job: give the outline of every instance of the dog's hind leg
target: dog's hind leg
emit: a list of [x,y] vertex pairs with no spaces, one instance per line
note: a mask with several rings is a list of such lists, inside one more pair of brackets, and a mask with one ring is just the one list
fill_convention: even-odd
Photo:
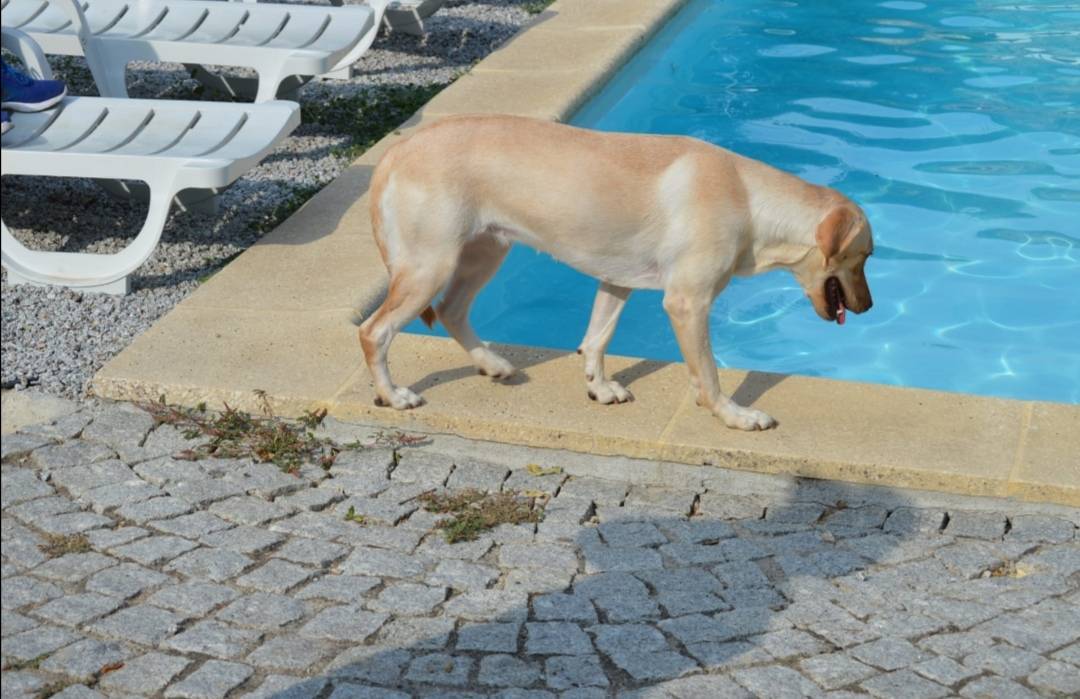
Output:
[[513,374],[515,370],[512,364],[492,350],[477,337],[469,321],[469,310],[478,292],[495,274],[509,249],[509,245],[494,235],[482,234],[466,243],[461,252],[456,269],[436,310],[436,315],[450,334],[467,352],[480,373],[495,378],[504,378]]
[[416,318],[431,302],[452,274],[454,267],[452,263],[431,265],[427,268],[410,268],[404,272],[392,273],[386,300],[359,328],[359,337],[365,358],[373,377],[377,405],[388,405],[398,410],[418,407],[424,400],[407,387],[395,386],[390,375],[387,359],[390,345],[395,335],[409,322]]
[[603,404],[622,403],[633,399],[631,393],[618,382],[606,378],[604,367],[604,355],[614,333],[621,312],[632,289],[601,282],[594,304],[589,325],[584,338],[578,350],[584,356],[587,391],[590,398]]

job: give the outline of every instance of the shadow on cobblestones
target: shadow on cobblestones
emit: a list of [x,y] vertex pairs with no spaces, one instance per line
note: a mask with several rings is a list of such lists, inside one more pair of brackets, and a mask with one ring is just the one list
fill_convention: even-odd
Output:
[[[408,697],[546,699],[781,696],[976,697],[1076,696],[1080,687],[1080,512],[997,501],[951,500],[870,487],[671,465],[667,485],[642,484],[656,464],[576,460],[575,471],[625,476],[617,481],[567,475],[552,451],[544,468],[527,468],[525,453],[504,449],[490,460],[441,453],[441,437],[420,448],[343,451],[328,470],[307,464],[293,475],[244,459],[176,460],[170,456],[194,446],[179,431],[126,404],[89,404],[48,423],[3,436],[2,505],[3,699],[61,694],[62,699],[141,696],[183,699],[403,699]],[[543,522],[498,526],[474,541],[448,545],[419,496],[467,489],[522,493],[547,501]],[[370,429],[334,422],[319,429],[341,443],[372,438]]]

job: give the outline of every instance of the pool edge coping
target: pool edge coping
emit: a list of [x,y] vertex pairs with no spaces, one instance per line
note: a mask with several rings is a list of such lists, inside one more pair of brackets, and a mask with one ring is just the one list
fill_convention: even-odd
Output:
[[[524,373],[548,378],[504,388],[468,376],[464,354],[448,339],[407,335],[397,340],[392,355],[396,376],[409,383],[419,376],[448,375],[423,387],[432,404],[405,414],[375,408],[349,319],[370,312],[385,294],[386,276],[369,231],[366,190],[371,169],[388,147],[422,124],[459,112],[507,112],[565,121],[688,0],[559,0],[511,40],[430,101],[416,116],[371,148],[296,213],[188,297],[98,372],[91,386],[97,396],[119,399],[164,398],[177,404],[221,403],[254,410],[259,406],[252,390],[264,390],[279,416],[294,417],[311,408],[326,407],[338,418],[450,432],[474,439],[756,471],[972,495],[1007,497],[1080,507],[1080,468],[1069,464],[1069,442],[1080,452],[1080,406],[1019,401],[789,376],[758,393],[756,403],[782,420],[778,432],[750,435],[729,431],[688,398],[682,366],[617,357],[608,360],[617,371],[644,365],[646,374],[629,385],[643,400],[630,406],[599,406],[586,401],[577,359],[565,353],[520,347],[507,350],[531,366]],[[867,446],[826,442],[853,438],[851,429],[820,433],[821,445],[801,438],[815,428],[814,415],[827,424],[843,415],[842,408],[813,404],[822,392],[839,402],[863,405],[855,438]],[[947,455],[937,466],[913,462],[908,446],[932,444]],[[950,426],[975,420],[995,434],[951,433]],[[726,387],[747,382],[747,372],[721,372]],[[896,435],[898,410],[904,413],[910,435]],[[936,413],[920,414],[925,400],[939,407]],[[946,461],[978,458],[982,453],[987,465]],[[941,456],[930,450],[922,456],[929,463]]]

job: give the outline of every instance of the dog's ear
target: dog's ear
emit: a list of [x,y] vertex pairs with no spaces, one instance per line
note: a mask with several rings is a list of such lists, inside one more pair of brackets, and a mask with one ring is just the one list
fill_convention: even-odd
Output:
[[849,244],[857,230],[858,216],[850,207],[841,205],[832,208],[817,227],[815,238],[826,264]]

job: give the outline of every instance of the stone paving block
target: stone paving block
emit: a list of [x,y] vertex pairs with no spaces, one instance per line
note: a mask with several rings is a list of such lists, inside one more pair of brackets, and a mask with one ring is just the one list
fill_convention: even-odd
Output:
[[171,578],[159,572],[131,563],[122,563],[116,566],[102,570],[89,578],[86,583],[86,590],[123,599],[129,599],[136,596],[149,589],[165,582]]
[[768,666],[736,669],[732,674],[734,680],[757,696],[780,696],[823,697],[824,693],[812,682],[790,668],[774,665]]
[[[315,699],[321,695],[328,682],[327,678],[320,677],[310,678],[301,678],[282,675],[268,675],[255,691],[240,695],[240,699]],[[407,695],[402,694],[400,698],[389,696],[385,699],[408,699]]]
[[357,546],[370,547],[393,550],[408,554],[414,552],[420,542],[429,532],[431,528],[425,528],[421,530],[413,530],[406,528],[407,524],[400,525],[396,527],[383,526],[368,524],[361,526],[352,524],[345,535],[337,537],[338,541],[351,546]]
[[1051,660],[1042,663],[1039,668],[1027,678],[1028,684],[1037,689],[1049,693],[1054,691],[1067,696],[1080,694],[1080,668],[1061,661]]
[[721,540],[736,537],[736,531],[729,523],[717,520],[696,518],[687,521],[681,520],[668,520],[660,523],[659,527],[670,540],[675,543],[707,544],[711,545],[718,544]]
[[993,677],[981,677],[973,680],[964,686],[959,694],[970,699],[984,699],[990,697],[996,698],[1001,697],[1011,699],[1035,699],[1038,695],[1023,686],[1005,678]]
[[132,542],[149,535],[148,531],[139,527],[129,526],[122,526],[115,529],[97,530],[87,532],[87,537],[90,544],[95,550],[104,550]]
[[1064,662],[1068,662],[1080,667],[1080,643],[1074,643],[1053,653],[1051,657]]
[[165,490],[171,495],[187,502],[196,507],[205,507],[215,502],[225,500],[239,495],[243,495],[246,491],[245,484],[241,482],[221,479],[217,480],[202,480],[171,482],[164,484]]
[[375,577],[347,575],[327,575],[310,583],[294,594],[297,599],[321,599],[346,603],[358,603],[365,598],[365,593],[380,584],[380,579]]
[[[619,693],[619,699],[650,699],[657,696],[672,697],[680,699],[723,697],[725,699],[753,699],[753,695],[726,677],[700,675],[664,681],[634,692]],[[576,699],[595,699],[583,696]],[[571,699],[565,693],[561,696],[567,699]],[[656,693],[663,692],[662,696]]]
[[119,599],[90,592],[63,596],[48,603],[34,611],[35,616],[62,626],[78,626],[110,613],[120,607],[123,601]]
[[238,585],[268,592],[285,593],[312,578],[317,572],[313,569],[276,559],[271,560],[235,581]]
[[956,543],[936,549],[933,555],[952,573],[964,579],[973,578],[1001,564],[1006,558],[998,547],[990,543],[960,539]]
[[121,506],[145,501],[165,494],[155,486],[138,479],[133,479],[123,482],[112,483],[87,490],[78,496],[80,501],[88,503],[95,512],[102,513]]
[[870,530],[882,528],[890,512],[885,507],[878,505],[864,505],[866,506],[844,508],[827,515],[822,524],[830,530],[851,532],[862,530]]
[[460,651],[478,651],[496,653],[516,653],[518,649],[518,637],[521,626],[516,623],[481,623],[465,625],[459,629],[456,648]]
[[86,639],[69,645],[53,654],[40,664],[41,670],[62,675],[80,681],[91,681],[104,669],[124,661],[132,654],[118,642],[103,642],[92,639]]
[[85,553],[71,553],[49,560],[35,568],[34,575],[52,580],[70,583],[77,583],[99,571],[117,564],[116,559],[94,552]]
[[82,638],[80,636],[66,629],[49,625],[43,625],[5,638],[3,642],[3,655],[8,662],[12,659],[24,662],[32,661],[40,657],[54,652]]
[[352,605],[345,605],[326,608],[299,629],[299,634],[307,638],[360,643],[377,632],[389,618],[388,614],[369,612]]
[[308,539],[293,539],[288,541],[272,555],[276,557],[296,563],[323,568],[328,567],[348,554],[350,549],[342,544]]
[[821,654],[830,650],[830,646],[802,631],[794,629],[784,629],[749,638],[750,642],[760,647],[778,660],[786,660],[791,658]]
[[117,516],[138,524],[143,525],[152,520],[160,520],[193,512],[193,506],[185,501],[171,496],[163,496],[122,506],[116,512]]
[[542,476],[534,476],[526,470],[513,470],[510,475],[503,484],[503,491],[515,493],[531,492],[541,492],[553,497],[559,490],[562,484],[568,477],[562,473],[553,473]]
[[883,670],[890,671],[906,667],[927,658],[926,654],[905,640],[892,638],[884,638],[879,640],[852,648],[848,652],[858,660]]
[[212,477],[197,462],[170,458],[159,458],[136,464],[133,468],[134,472],[141,478],[158,486],[163,486],[168,483],[173,483],[208,480]]
[[17,433],[3,434],[0,438],[0,457],[5,462],[18,459],[33,451],[53,443],[51,436],[19,432]]
[[331,470],[335,477],[340,472],[368,473],[378,475],[388,476],[394,464],[393,449],[374,449],[347,450],[341,451],[335,460]]
[[166,571],[175,572],[186,577],[201,580],[208,580],[214,582],[222,582],[230,579],[240,574],[252,564],[252,560],[245,555],[229,550],[206,548],[200,548],[179,556],[165,566]]
[[739,563],[722,563],[710,568],[711,573],[720,581],[724,588],[731,589],[741,589],[763,587],[769,587],[771,583],[759,567],[753,564]]
[[551,656],[545,662],[545,678],[547,686],[556,690],[563,690],[581,687],[600,687],[605,688],[609,686],[609,681],[597,655],[580,655],[578,656]]
[[344,651],[328,664],[325,673],[335,678],[345,678],[349,680],[382,685],[395,685],[400,682],[404,666],[412,656],[407,650],[390,646],[353,646]]
[[487,492],[499,492],[504,482],[511,472],[506,466],[469,460],[455,459],[455,467],[446,483],[446,487],[452,490],[461,490],[472,489]]
[[331,488],[323,487],[303,489],[290,494],[276,498],[274,503],[290,510],[297,510],[320,511],[344,499],[346,495]]
[[573,571],[557,571],[530,569],[513,569],[505,576],[504,589],[511,591],[529,593],[544,593],[567,590],[570,586],[574,575]]
[[152,652],[125,661],[123,667],[101,676],[98,686],[113,695],[128,694],[154,695],[165,687],[191,664],[190,660],[177,656]]
[[676,652],[668,650],[657,651],[634,651],[609,656],[612,662],[638,682],[652,681],[676,678],[699,669],[696,662],[691,659]]
[[940,655],[944,655],[958,660],[980,647],[988,647],[994,644],[994,638],[989,633],[969,632],[945,633],[936,634],[918,641],[918,646],[922,649]]
[[208,534],[230,528],[232,525],[228,522],[205,511],[199,511],[191,514],[180,516],[174,518],[149,522],[149,526],[161,532],[190,539],[197,539]]
[[949,518],[945,531],[946,535],[991,540],[999,540],[1004,536],[1007,522],[1004,513],[956,510],[949,513]]
[[915,664],[910,668],[920,675],[945,686],[952,686],[970,677],[977,675],[979,671],[966,667],[947,657],[938,656]]
[[997,644],[991,647],[981,648],[963,658],[963,664],[967,667],[977,671],[988,671],[997,675],[1013,679],[1023,677],[1032,672],[1043,663],[1043,658],[1039,655],[1030,651],[1003,644]]
[[33,450],[30,455],[31,464],[37,468],[56,471],[107,460],[116,457],[115,451],[105,445],[82,441],[71,441],[61,444],[49,445]]
[[88,532],[94,529],[112,526],[115,522],[106,516],[90,512],[73,512],[66,514],[62,514],[46,519],[40,520],[35,523],[37,527],[46,533],[63,536],[80,533]]
[[283,518],[292,513],[290,509],[281,505],[269,502],[259,497],[251,496],[241,496],[217,502],[210,506],[209,511],[214,514],[230,522],[255,526],[262,525],[274,520]]
[[256,527],[240,526],[234,528],[208,534],[200,538],[200,542],[213,548],[223,549],[247,555],[257,555],[271,549],[288,538],[283,534]]
[[699,661],[705,670],[726,672],[734,668],[740,668],[757,664],[772,662],[772,657],[765,650],[745,641],[729,641],[723,643],[709,642],[688,644],[686,648],[688,653]]
[[244,664],[214,660],[208,660],[194,672],[181,681],[170,686],[164,693],[165,699],[221,699],[232,690],[245,682],[254,672],[252,668]]
[[0,551],[4,559],[4,564],[13,566],[16,571],[31,569],[45,561],[47,557],[35,541],[27,539],[5,541],[0,547]]
[[6,611],[0,618],[0,636],[6,637],[10,635],[14,635],[39,626],[39,622],[16,612],[12,611]]
[[187,552],[197,548],[197,544],[179,537],[161,535],[141,539],[132,543],[110,549],[110,553],[120,557],[130,559],[145,566],[155,566],[163,564]]
[[536,596],[532,603],[534,617],[539,621],[571,621],[591,624],[597,622],[597,614],[589,598],[581,595],[557,593]]
[[606,572],[633,572],[662,569],[664,564],[660,553],[652,549],[635,547],[620,548],[601,545],[595,545],[581,548],[586,574],[592,574]]
[[343,573],[395,578],[412,578],[423,574],[427,563],[425,559],[407,555],[398,552],[368,547],[356,547],[354,551],[340,566]]
[[303,617],[307,611],[305,603],[287,596],[265,593],[254,593],[235,600],[217,614],[217,618],[234,625],[270,631],[289,624]]
[[146,412],[126,403],[116,403],[103,406],[93,412],[93,418],[89,425],[82,430],[81,436],[84,440],[102,443],[114,448],[140,445],[154,426],[154,419]]
[[355,524],[343,521],[346,509],[339,514],[325,512],[301,512],[289,518],[273,522],[268,525],[272,531],[318,539],[332,540],[353,535],[357,528]]
[[185,615],[144,604],[140,604],[120,610],[89,626],[89,630],[106,638],[138,643],[149,646],[154,646],[176,633],[180,626],[188,617]]
[[45,680],[37,675],[30,672],[12,670],[3,672],[0,676],[0,693],[6,699],[10,697],[14,699],[29,699],[38,697],[40,689],[45,687]]
[[437,617],[433,618],[403,618],[388,622],[380,631],[378,635],[378,642],[384,646],[396,648],[408,648],[414,650],[441,650],[445,649],[449,641],[450,634],[454,631],[455,623],[453,619]]
[[347,497],[373,498],[390,488],[391,482],[385,474],[356,473],[352,472],[332,471],[334,477],[320,484],[319,489],[332,493],[337,496],[335,501],[339,501]]
[[654,524],[647,522],[614,522],[602,524],[598,527],[599,532],[605,543],[613,547],[631,547],[635,546],[646,547],[668,543],[668,539]]
[[631,595],[624,596],[599,596],[594,599],[595,606],[607,617],[609,622],[620,623],[640,621],[660,618],[661,611],[657,601],[647,596]]
[[832,653],[825,655],[818,655],[804,659],[798,663],[799,668],[815,682],[825,689],[832,690],[864,680],[878,673],[875,669],[863,664],[843,653]]
[[941,510],[920,509],[901,507],[892,511],[884,524],[884,531],[901,535],[924,534],[936,534],[944,530],[946,513]]
[[680,516],[688,516],[697,497],[697,493],[691,490],[671,489],[648,486],[631,485],[623,507],[650,510],[668,511]]
[[397,615],[424,615],[429,614],[446,599],[449,590],[444,587],[433,587],[412,583],[400,583],[388,584],[368,606],[373,610],[387,612]]
[[[710,545],[679,543],[677,544],[667,544],[660,547],[659,552],[673,565],[682,567],[710,565],[728,561],[726,548],[719,545]],[[736,539],[731,541],[736,542],[741,540]]]
[[530,655],[586,655],[594,652],[590,639],[580,627],[574,624],[566,622],[532,622],[526,624],[526,653]]
[[536,682],[540,677],[540,669],[537,664],[525,661],[510,655],[488,655],[481,658],[478,676],[478,681],[481,685],[503,687],[526,687]]
[[579,565],[576,551],[570,547],[553,544],[541,544],[506,544],[501,547],[498,553],[499,565],[504,568],[531,568],[554,569],[576,571]]
[[24,502],[5,509],[5,514],[10,515],[30,524],[38,525],[53,518],[58,514],[75,512],[81,508],[66,496],[49,496]]
[[279,636],[264,643],[246,657],[246,662],[260,668],[302,673],[310,672],[322,664],[334,651],[331,645],[293,636]]
[[105,696],[99,692],[91,689],[85,685],[79,685],[70,685],[53,695],[56,699],[105,699]]
[[629,486],[624,482],[603,480],[585,477],[570,476],[560,487],[559,498],[569,497],[583,499],[599,504],[618,506],[622,504],[629,490]]
[[450,587],[456,590],[465,590],[484,589],[498,579],[499,571],[492,567],[460,560],[441,560],[435,569],[427,578],[428,584]]
[[29,470],[21,470],[9,471],[5,470],[0,478],[0,507],[6,510],[10,506],[26,501],[55,494],[53,489],[39,478],[36,472]]
[[417,483],[429,487],[444,486],[454,467],[453,458],[429,452],[410,450],[403,450],[400,455],[398,463],[393,469],[390,475],[392,481],[407,483]]
[[1061,543],[1072,540],[1076,535],[1076,528],[1071,521],[1056,517],[1035,515],[1020,515],[1010,518],[1011,527],[1006,536],[1007,541],[1015,540],[1020,541]]
[[129,449],[127,453],[131,463],[140,462],[151,459],[172,456],[195,448],[209,441],[207,437],[195,437],[190,439],[184,435],[184,431],[172,425],[164,424],[158,426],[148,434],[139,450]]
[[[87,411],[80,410],[48,422],[25,426],[18,434],[24,434],[49,438],[55,440],[71,440],[77,437],[93,418]],[[5,438],[14,435],[4,435]]]
[[336,505],[333,509],[334,514],[339,518],[343,518],[351,510],[356,514],[375,524],[390,526],[396,525],[418,509],[419,505],[416,501],[400,504],[391,499],[362,497],[351,497]]
[[235,483],[241,487],[243,491],[267,499],[271,499],[309,487],[308,482],[298,477],[284,473],[276,465],[265,463],[252,463],[241,460],[229,460],[239,462],[239,468],[226,469],[223,481]]
[[874,696],[883,699],[933,699],[948,696],[952,693],[946,688],[934,682],[919,676],[910,670],[905,669],[878,675],[858,685]]
[[64,488],[77,496],[99,487],[138,480],[130,468],[119,460],[111,459],[57,470],[51,474],[51,483],[56,487]]
[[146,600],[148,604],[182,613],[194,617],[200,617],[204,616],[214,609],[238,597],[239,593],[232,589],[223,585],[199,582],[191,582],[182,584],[169,586],[157,591]]
[[698,513],[711,519],[732,520],[748,520],[759,519],[764,516],[765,506],[761,498],[736,495],[731,494],[722,490],[709,490],[699,496]]
[[607,598],[621,596],[648,596],[648,589],[644,583],[632,575],[625,573],[614,572],[585,576],[578,576],[574,582],[574,592],[590,599]]
[[215,620],[205,620],[199,622],[161,644],[169,649],[188,654],[197,653],[217,658],[232,659],[243,655],[262,638],[262,633],[254,630],[236,628]]
[[404,677],[409,681],[427,684],[458,686],[463,686],[467,684],[473,665],[473,659],[462,656],[456,656],[440,653],[419,656],[411,662]]

